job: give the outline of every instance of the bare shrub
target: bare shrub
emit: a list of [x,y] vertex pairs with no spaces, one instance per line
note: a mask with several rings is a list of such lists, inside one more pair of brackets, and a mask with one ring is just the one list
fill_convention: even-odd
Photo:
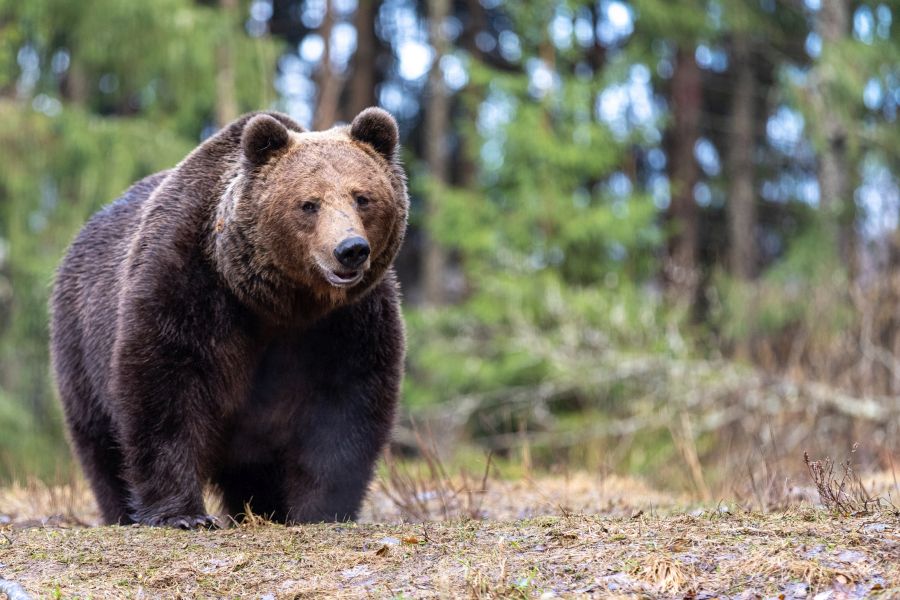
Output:
[[458,476],[451,476],[440,457],[432,440],[426,440],[419,432],[415,431],[418,459],[414,464],[398,460],[388,448],[385,454],[386,474],[379,478],[378,484],[383,492],[400,511],[404,519],[419,521],[438,519],[448,520],[459,518],[482,519],[482,505],[487,486],[491,465],[492,454],[488,454],[484,472],[478,481],[463,470]]
[[875,510],[881,506],[881,499],[874,497],[869,493],[852,464],[852,458],[859,445],[854,443],[849,457],[840,464],[840,473],[835,472],[836,463],[830,456],[822,460],[810,460],[808,453],[804,451],[804,460],[811,478],[817,490],[822,503],[828,510],[844,516],[855,516],[871,514]]

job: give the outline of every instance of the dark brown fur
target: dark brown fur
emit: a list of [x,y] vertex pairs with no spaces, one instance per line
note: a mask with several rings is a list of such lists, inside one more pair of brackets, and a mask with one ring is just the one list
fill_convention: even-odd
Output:
[[[246,505],[286,523],[350,518],[356,515],[379,452],[388,437],[401,382],[404,344],[397,283],[391,265],[404,235],[408,203],[404,175],[397,159],[397,125],[386,112],[369,108],[349,127],[312,135],[285,116],[276,113],[244,116],[204,143],[175,168],[144,179],[90,220],[72,245],[59,270],[52,299],[51,347],[55,372],[72,443],[94,491],[106,522],[192,527],[211,523],[202,501],[202,486],[210,480],[221,489],[229,513],[238,516]],[[365,272],[353,287],[335,287],[324,274],[340,266],[331,254],[342,237],[353,234],[365,238],[372,248]]]

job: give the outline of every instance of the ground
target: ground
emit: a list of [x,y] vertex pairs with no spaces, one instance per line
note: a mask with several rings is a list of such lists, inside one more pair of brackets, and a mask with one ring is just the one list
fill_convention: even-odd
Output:
[[[632,479],[585,475],[526,477],[513,481],[489,479],[404,479],[395,472],[374,487],[360,523],[282,527],[254,517],[249,523],[216,531],[187,532],[139,527],[84,527],[96,518],[84,486],[13,486],[0,491],[0,577],[17,582],[37,598],[172,598],[219,597],[278,598],[367,597],[385,598],[458,597],[487,598],[616,597],[851,598],[875,595],[900,597],[900,514],[889,503],[849,516],[802,499],[775,513],[747,510],[737,501],[698,506],[685,497],[661,494]],[[887,492],[895,485],[884,479]]]

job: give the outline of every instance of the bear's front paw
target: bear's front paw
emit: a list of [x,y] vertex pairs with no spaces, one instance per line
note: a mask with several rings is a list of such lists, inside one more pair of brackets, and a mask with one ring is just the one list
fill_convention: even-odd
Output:
[[138,520],[139,524],[155,527],[172,527],[186,530],[199,529],[208,529],[219,528],[221,525],[219,520],[216,516],[205,514],[207,515],[187,515],[165,516],[153,516]]

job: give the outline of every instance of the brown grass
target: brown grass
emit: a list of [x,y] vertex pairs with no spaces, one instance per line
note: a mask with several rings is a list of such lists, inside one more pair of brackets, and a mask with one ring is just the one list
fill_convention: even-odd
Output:
[[840,464],[839,472],[835,472],[835,462],[830,456],[822,460],[811,460],[808,454],[804,452],[804,461],[823,505],[828,509],[843,516],[858,516],[870,514],[884,504],[889,505],[889,501],[880,497],[873,496],[853,467],[852,458],[857,449],[855,444],[848,458]]
[[748,597],[832,591],[839,597],[861,597],[878,590],[900,593],[900,524],[895,516],[880,513],[864,519],[842,519],[820,510],[810,509],[780,515],[742,514],[624,518],[600,516],[544,517],[513,522],[447,521],[426,524],[353,524],[288,527],[255,524],[218,531],[186,532],[135,527],[87,528],[6,527],[4,534],[11,542],[0,548],[0,573],[38,596],[112,598],[272,597],[276,598],[369,597],[429,597],[514,598],[622,594],[676,598],[744,592]]
[[[0,527],[0,577],[18,582],[37,597],[148,598],[265,597],[280,598],[507,598],[632,596],[674,598],[710,595],[793,596],[831,591],[838,597],[862,597],[882,590],[886,597],[900,593],[900,516],[882,506],[855,517],[807,505],[767,514],[742,510],[739,503],[692,505],[683,498],[665,496],[634,480],[582,474],[515,481],[468,479],[480,495],[482,521],[461,516],[468,509],[464,500],[458,504],[459,516],[437,504],[428,508],[435,521],[408,523],[407,499],[396,501],[376,485],[364,512],[365,523],[281,527],[251,513],[243,524],[218,531],[187,532],[137,527],[79,527],[95,514],[84,488],[44,490],[37,483],[0,490],[0,512],[11,520]],[[443,470],[437,482],[426,476],[407,483],[420,493],[440,484],[464,497],[464,480]],[[65,519],[42,518],[37,512],[68,515]],[[890,474],[881,477],[885,485],[893,485]]]
[[[775,469],[749,473],[749,492],[714,502],[694,503],[711,492],[699,487],[694,498],[660,492],[635,479],[584,472],[502,479],[487,456],[480,470],[450,472],[432,445],[419,441],[421,461],[404,463],[388,455],[358,523],[281,527],[248,510],[241,520],[220,531],[187,532],[137,527],[84,527],[97,522],[97,512],[82,480],[52,486],[33,481],[0,489],[0,578],[15,581],[39,598],[191,598],[224,597],[308,598],[338,597],[439,598],[659,597],[670,598],[729,596],[803,597],[831,591],[834,597],[861,598],[876,593],[900,596],[900,512],[887,498],[898,489],[895,472],[861,478],[849,459],[836,468],[834,461],[805,459],[812,484],[801,493],[776,486]],[[207,505],[215,511],[216,498],[209,496]]]

